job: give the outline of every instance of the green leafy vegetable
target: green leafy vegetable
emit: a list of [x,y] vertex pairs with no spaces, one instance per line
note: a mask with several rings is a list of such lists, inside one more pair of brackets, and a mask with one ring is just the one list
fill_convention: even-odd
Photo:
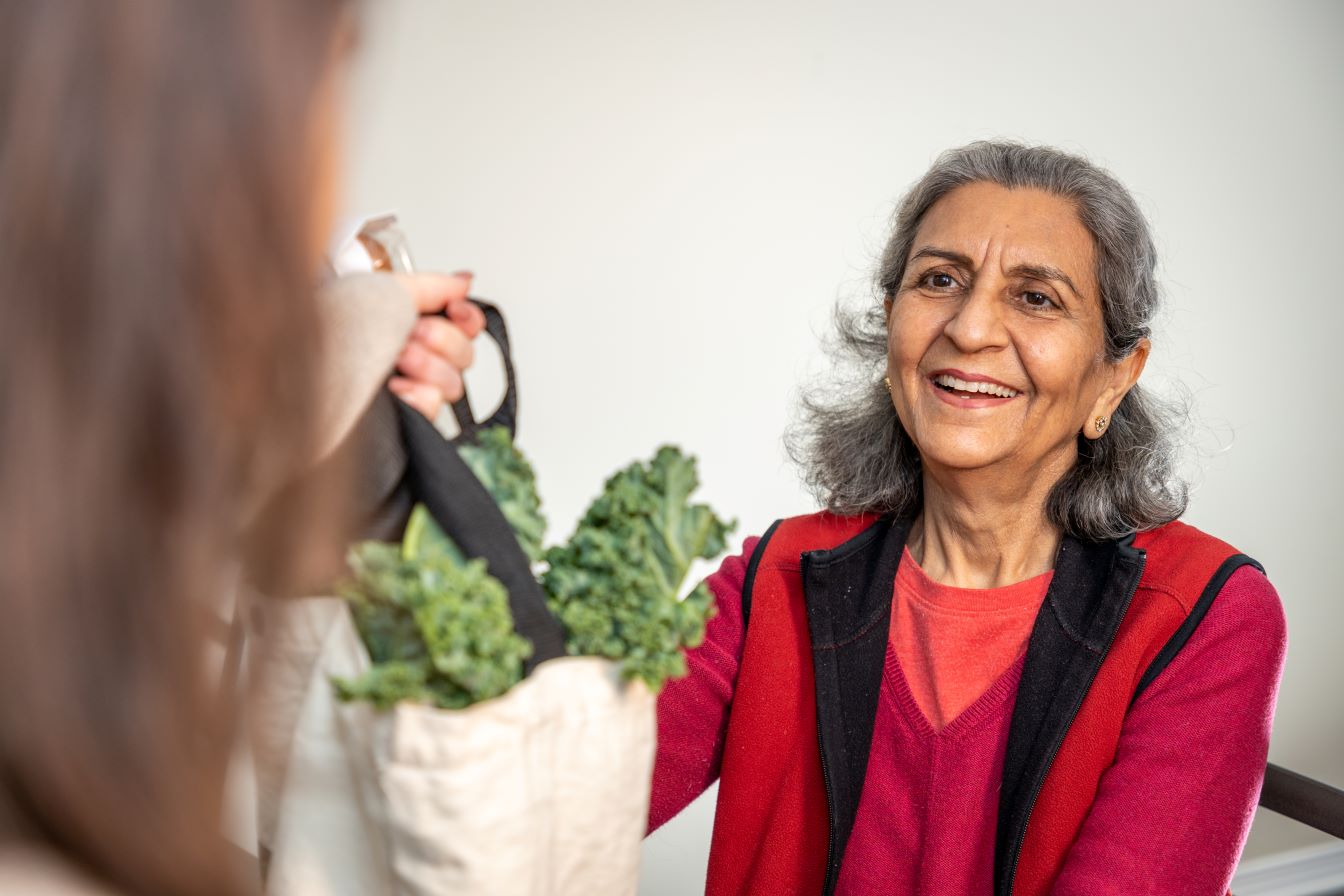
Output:
[[413,561],[420,557],[431,558],[437,556],[446,556],[460,565],[465,564],[466,559],[456,544],[444,534],[424,505],[417,504],[413,509],[408,521],[399,553],[403,560]]
[[477,442],[459,445],[459,454],[492,496],[516,534],[522,547],[530,562],[535,563],[543,559],[543,542],[547,526],[536,487],[535,473],[529,461],[514,445],[507,428],[493,427],[479,433]]
[[522,663],[531,653],[532,645],[514,632],[505,588],[487,573],[484,560],[459,561],[460,552],[441,547],[452,544],[429,518],[420,520],[421,549],[410,556],[396,546],[369,542],[352,549],[349,560],[354,579],[342,589],[374,666],[358,679],[334,681],[339,696],[346,700],[367,700],[384,709],[401,700],[424,702],[443,708],[460,708],[502,694],[522,678]]
[[723,552],[733,525],[718,518],[708,506],[690,504],[690,495],[698,485],[695,460],[673,447],[663,446],[648,465],[635,463],[610,478],[579,524],[569,544],[547,552],[548,569],[541,578],[552,608],[567,630],[569,653],[622,659],[626,676],[641,678],[655,691],[669,678],[686,674],[684,648],[698,646],[713,608],[710,591],[702,582],[682,601],[677,595],[694,559],[710,559]]
[[[549,563],[540,580],[550,606],[565,628],[569,653],[621,660],[625,677],[642,679],[656,692],[668,678],[686,674],[684,649],[699,645],[713,608],[711,593],[702,582],[682,601],[677,597],[693,561],[722,554],[733,525],[718,518],[708,506],[689,502],[698,482],[695,459],[665,445],[648,464],[635,463],[613,475],[588,510],[568,544],[543,551],[545,523],[531,465],[503,428],[482,431],[477,444],[458,447],[462,457],[499,505],[530,561]],[[514,633],[505,587],[487,573],[484,561],[467,559],[422,505],[413,510],[401,546],[368,542],[353,548],[349,557],[352,579],[343,591],[374,666],[359,679],[334,681],[341,699],[370,701],[383,709],[405,699],[451,709],[500,695],[518,682],[532,645]]]

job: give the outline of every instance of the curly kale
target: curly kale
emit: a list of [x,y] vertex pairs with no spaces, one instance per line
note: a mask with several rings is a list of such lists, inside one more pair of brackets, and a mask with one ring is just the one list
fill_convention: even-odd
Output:
[[[548,562],[540,580],[550,606],[566,629],[568,653],[621,660],[626,678],[642,678],[653,690],[687,671],[683,651],[700,643],[714,604],[703,582],[681,601],[677,596],[694,560],[719,555],[734,524],[721,521],[708,506],[689,503],[698,482],[695,460],[672,447],[661,447],[649,464],[634,463],[610,478],[566,545],[542,551],[545,526],[531,465],[502,428],[482,431],[477,444],[460,446],[458,451],[500,506],[530,560]],[[334,680],[340,699],[370,701],[383,709],[406,699],[452,709],[497,696],[519,681],[532,645],[514,632],[505,588],[487,573],[484,561],[467,559],[422,505],[413,510],[401,546],[367,542],[350,551],[351,580],[342,590],[374,665],[357,680]]]
[[536,487],[535,473],[529,461],[515,446],[506,427],[493,427],[479,432],[476,443],[465,443],[458,447],[459,454],[494,499],[514,531],[529,561],[535,563],[543,559],[544,552],[543,543],[547,526]]
[[698,487],[695,459],[664,445],[649,464],[634,463],[610,478],[579,524],[569,544],[547,551],[548,569],[541,578],[551,606],[568,633],[567,649],[571,654],[603,656],[623,661],[626,677],[643,679],[655,692],[669,678],[686,674],[684,648],[699,646],[713,608],[712,596],[703,582],[681,601],[677,595],[694,559],[711,559],[724,551],[727,537],[735,524],[720,520],[708,506],[689,504],[689,495]]
[[368,542],[353,549],[348,560],[354,577],[342,590],[373,664],[370,670],[355,680],[335,679],[338,696],[345,700],[367,700],[384,709],[401,700],[424,702],[443,708],[461,708],[502,694],[522,679],[522,663],[531,653],[532,645],[514,632],[506,591],[498,581],[487,574],[485,560],[460,561],[460,553],[424,513],[417,538],[418,549],[408,552],[405,547]]

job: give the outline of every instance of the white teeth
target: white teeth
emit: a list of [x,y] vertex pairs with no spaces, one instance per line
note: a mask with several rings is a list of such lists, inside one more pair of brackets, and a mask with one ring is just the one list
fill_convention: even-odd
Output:
[[999,397],[1010,398],[1018,394],[1016,390],[990,383],[981,381],[972,382],[961,380],[953,376],[944,374],[934,378],[934,383],[962,391],[982,393]]

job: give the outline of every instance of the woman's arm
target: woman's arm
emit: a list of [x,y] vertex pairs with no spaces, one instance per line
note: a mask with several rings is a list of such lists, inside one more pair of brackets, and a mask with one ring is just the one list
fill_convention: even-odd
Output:
[[1126,717],[1116,759],[1101,779],[1097,797],[1052,892],[1057,896],[1094,896],[1099,893],[1225,895],[1247,837],[1263,779],[1276,696],[1286,648],[1286,625],[1277,592],[1259,570],[1244,565],[1228,579],[1184,648],[1144,692]]
[[727,557],[707,582],[715,598],[716,614],[708,623],[704,643],[687,654],[688,675],[667,684],[658,699],[658,737],[648,829],[650,833],[675,816],[718,778],[731,702],[745,637],[742,615],[742,591],[747,565],[759,539],[748,538],[740,555]]

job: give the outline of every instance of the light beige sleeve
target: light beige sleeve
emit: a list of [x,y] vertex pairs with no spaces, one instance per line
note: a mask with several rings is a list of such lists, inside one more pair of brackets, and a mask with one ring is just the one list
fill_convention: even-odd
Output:
[[325,342],[321,380],[321,423],[318,460],[327,457],[345,439],[393,370],[395,362],[417,319],[413,296],[388,274],[368,273],[348,275],[329,282],[320,289],[318,303]]

